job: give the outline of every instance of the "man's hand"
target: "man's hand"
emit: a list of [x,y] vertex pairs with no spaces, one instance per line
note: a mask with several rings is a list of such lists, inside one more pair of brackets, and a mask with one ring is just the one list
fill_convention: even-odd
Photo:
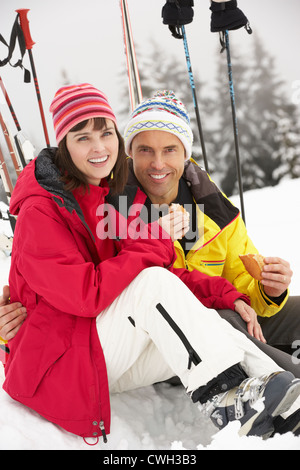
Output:
[[284,293],[287,289],[291,281],[293,273],[288,262],[277,257],[267,257],[263,259],[266,263],[263,269],[262,274],[263,279],[262,279],[261,283],[264,287],[264,291],[268,297],[278,297]]
[[26,312],[26,308],[22,306],[22,304],[18,302],[10,304],[9,301],[10,293],[9,286],[3,286],[3,294],[0,298],[0,336],[5,340],[9,340],[13,338],[17,333],[22,325],[27,316]]
[[188,213],[184,213],[176,210],[177,211],[171,211],[166,215],[162,217],[158,220],[159,225],[169,234],[173,242],[176,240],[181,239],[186,234],[189,229],[189,218]]
[[234,302],[235,306],[235,310],[247,324],[247,329],[249,334],[264,343],[266,343],[266,339],[264,338],[262,330],[260,324],[258,323],[257,316],[256,312],[247,304],[241,299],[238,299]]

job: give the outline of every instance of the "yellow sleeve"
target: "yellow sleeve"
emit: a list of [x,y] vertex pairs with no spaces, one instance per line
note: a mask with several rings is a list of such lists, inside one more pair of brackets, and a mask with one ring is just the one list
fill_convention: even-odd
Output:
[[251,306],[259,316],[269,317],[274,315],[280,311],[286,302],[288,297],[288,293],[279,306],[271,300],[263,291],[263,287],[260,282],[252,278],[245,269],[244,266],[239,257],[240,254],[254,253],[258,253],[258,252],[248,235],[246,227],[240,215],[228,228],[227,241],[227,254],[223,272],[223,276],[233,284],[239,292],[243,293],[249,296],[251,300]]

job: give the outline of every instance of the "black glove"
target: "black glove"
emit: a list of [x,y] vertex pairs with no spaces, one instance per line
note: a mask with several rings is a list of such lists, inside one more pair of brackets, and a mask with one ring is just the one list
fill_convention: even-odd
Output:
[[168,0],[162,9],[163,24],[179,26],[191,23],[193,20],[194,12],[192,7],[194,6],[194,0]]
[[212,11],[211,18],[211,32],[218,32],[228,30],[234,30],[238,29],[247,25],[248,26],[247,30],[250,34],[252,32],[247,18],[241,10],[237,6],[237,0],[230,0],[232,1],[219,3],[212,1],[210,9]]

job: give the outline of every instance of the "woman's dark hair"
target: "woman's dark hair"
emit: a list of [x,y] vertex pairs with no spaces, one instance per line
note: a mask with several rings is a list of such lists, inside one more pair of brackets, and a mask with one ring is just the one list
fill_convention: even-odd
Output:
[[[60,170],[62,175],[61,179],[64,183],[64,188],[69,191],[82,187],[86,190],[88,190],[88,182],[85,176],[74,164],[66,145],[66,135],[60,143],[59,143],[54,162]],[[116,132],[119,143],[118,156],[110,178],[108,176],[108,183],[113,194],[122,193],[126,184],[128,175],[128,169],[123,138],[116,127]],[[101,118],[93,118],[94,130],[101,130],[105,128],[107,124],[105,118]],[[89,120],[85,120],[74,126],[69,132],[75,132],[83,129],[87,124]]]

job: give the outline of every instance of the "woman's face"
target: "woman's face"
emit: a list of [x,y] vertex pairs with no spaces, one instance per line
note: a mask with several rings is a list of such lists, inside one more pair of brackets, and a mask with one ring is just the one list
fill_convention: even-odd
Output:
[[87,124],[83,129],[73,132],[69,132],[66,137],[66,145],[74,164],[86,177],[89,184],[95,185],[99,185],[102,178],[107,177],[113,169],[118,157],[119,141],[113,121],[106,119],[106,126],[100,130],[94,130],[94,125],[93,120],[89,120]]

